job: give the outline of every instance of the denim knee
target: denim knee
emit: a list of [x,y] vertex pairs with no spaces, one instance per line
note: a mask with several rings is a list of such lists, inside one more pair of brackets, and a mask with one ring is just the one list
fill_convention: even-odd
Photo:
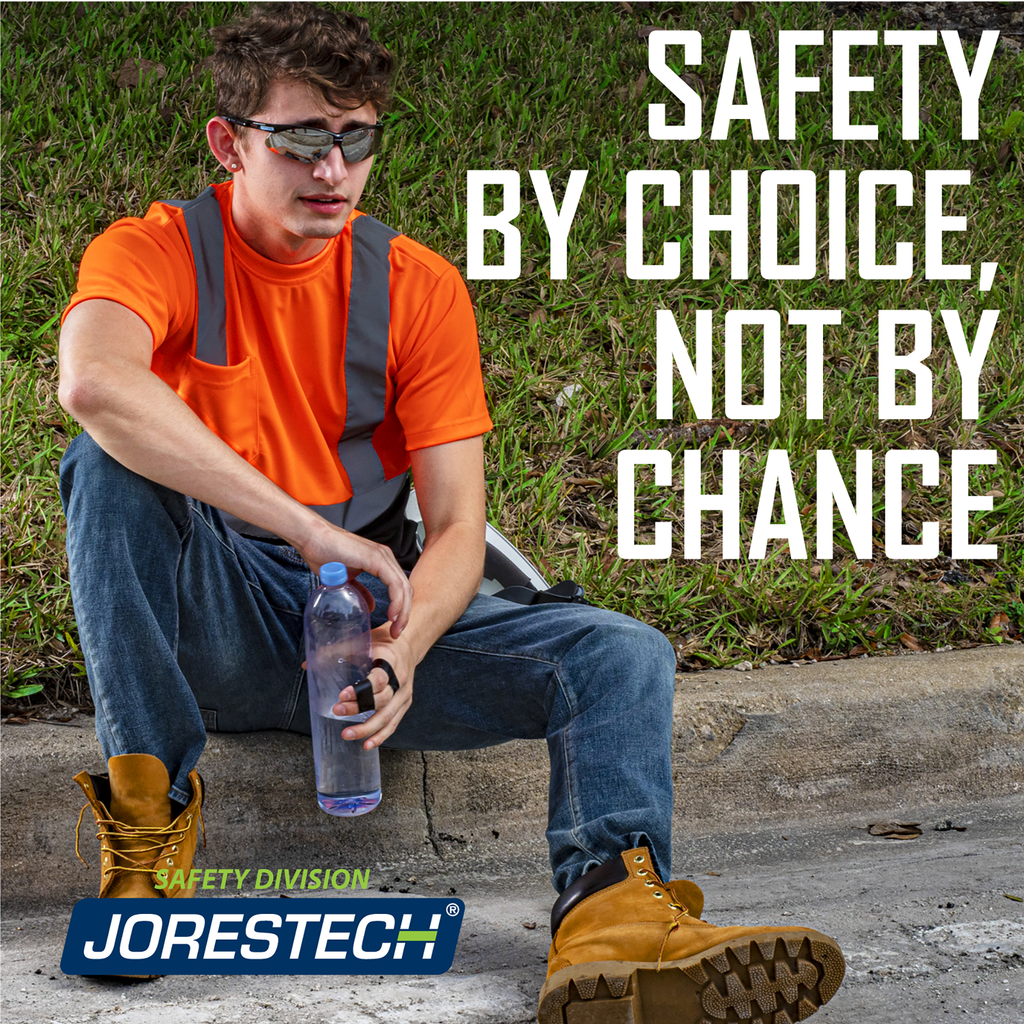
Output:
[[651,626],[637,622],[636,626],[643,637],[638,641],[644,653],[644,663],[648,668],[649,675],[665,682],[670,693],[674,692],[674,686],[677,661],[675,648],[664,634]]
[[637,620],[615,613],[601,612],[584,639],[577,647],[579,658],[571,658],[576,685],[582,693],[593,690],[594,685],[601,685],[620,694],[625,698],[634,695],[646,703],[671,706],[674,693],[676,657],[672,644],[661,632]]

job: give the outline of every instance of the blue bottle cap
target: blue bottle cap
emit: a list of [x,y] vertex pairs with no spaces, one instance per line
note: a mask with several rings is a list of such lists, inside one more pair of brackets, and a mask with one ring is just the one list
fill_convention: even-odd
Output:
[[345,565],[339,562],[329,562],[323,564],[320,569],[319,574],[321,583],[326,586],[336,586],[345,584],[348,579],[348,574]]

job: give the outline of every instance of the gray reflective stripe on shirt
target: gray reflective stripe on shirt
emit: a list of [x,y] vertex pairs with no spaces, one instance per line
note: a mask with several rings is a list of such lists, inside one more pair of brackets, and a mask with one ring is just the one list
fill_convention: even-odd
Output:
[[195,358],[202,362],[222,366],[227,366],[226,319],[226,303],[224,281],[224,234],[219,205],[214,188],[210,186],[195,199],[188,201],[166,201],[167,205],[177,206],[183,210],[197,278],[197,314]]
[[358,494],[346,502],[322,506],[312,505],[306,506],[332,523],[352,532],[357,532],[370,524],[390,508],[402,493],[407,481],[407,474],[404,472],[371,491]]
[[[406,472],[386,481],[383,466],[372,444],[372,434],[384,419],[390,314],[390,243],[399,233],[374,218],[364,215],[352,220],[352,264],[344,364],[347,403],[345,429],[336,447],[354,494],[347,502],[308,507],[329,521],[353,532],[368,525],[389,509],[404,490]],[[212,185],[192,201],[163,201],[182,209],[195,265],[197,288],[196,360],[222,366],[227,365],[226,306],[224,274],[224,231],[219,201]],[[267,538],[274,535],[225,513],[228,525],[239,532]]]
[[390,244],[399,233],[372,217],[362,216],[352,221],[352,268],[349,292],[345,350],[346,417],[344,430],[337,447],[339,457],[348,475],[353,495],[339,522],[321,508],[315,509],[336,524],[352,531],[364,527],[389,507],[404,486],[404,473],[387,484],[383,465],[371,442],[374,430],[384,420],[390,312]]

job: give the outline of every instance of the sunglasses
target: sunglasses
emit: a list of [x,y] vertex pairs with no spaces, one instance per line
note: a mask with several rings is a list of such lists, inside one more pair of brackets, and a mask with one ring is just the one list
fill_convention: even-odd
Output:
[[324,159],[335,145],[339,145],[345,160],[351,163],[360,163],[376,153],[384,126],[381,122],[369,126],[361,127],[337,134],[324,129],[284,125],[272,125],[220,114],[229,123],[270,133],[266,141],[266,146],[274,152],[305,163],[313,163]]

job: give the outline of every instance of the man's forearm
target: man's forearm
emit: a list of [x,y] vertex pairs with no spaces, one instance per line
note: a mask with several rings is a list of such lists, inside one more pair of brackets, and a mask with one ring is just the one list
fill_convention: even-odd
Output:
[[456,521],[434,536],[426,545],[410,577],[414,593],[409,625],[403,635],[418,665],[430,648],[462,614],[477,592],[481,581],[485,547],[482,533],[475,524]]
[[127,372],[113,380],[88,385],[92,393],[71,398],[67,406],[102,449],[126,467],[155,482],[200,500],[270,531],[300,548],[315,525],[315,515],[284,492],[205,426],[177,394],[151,371]]
[[119,375],[116,387],[104,381],[89,397],[64,395],[61,400],[109,455],[131,470],[155,482],[209,504],[280,536],[295,548],[314,572],[327,561],[341,561],[357,572],[366,570],[386,582],[391,600],[388,611],[392,635],[398,637],[406,626],[412,597],[411,588],[390,549],[336,527],[288,495],[214,434],[164,382],[147,370],[139,374]]

